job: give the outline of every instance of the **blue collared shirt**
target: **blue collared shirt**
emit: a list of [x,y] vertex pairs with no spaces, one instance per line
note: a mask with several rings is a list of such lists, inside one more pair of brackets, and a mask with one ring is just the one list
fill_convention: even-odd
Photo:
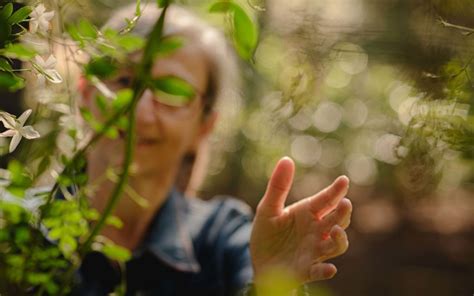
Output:
[[[139,248],[134,252],[133,257],[126,265],[126,276],[127,295],[159,295],[163,296],[174,295],[233,295],[252,280],[253,274],[249,249],[252,216],[250,208],[243,203],[235,199],[227,197],[218,197],[208,201],[185,198],[179,191],[173,190],[162,207],[158,211],[151,224],[145,239]],[[101,279],[83,274],[80,291],[80,295],[101,295],[107,289]],[[97,272],[101,268],[94,268]]]

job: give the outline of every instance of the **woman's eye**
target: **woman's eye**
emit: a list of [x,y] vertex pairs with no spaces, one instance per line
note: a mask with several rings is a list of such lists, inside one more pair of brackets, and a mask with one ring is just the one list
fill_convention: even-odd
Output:
[[125,87],[129,87],[130,86],[132,81],[131,77],[126,76],[122,76],[117,79],[117,83],[121,86]]

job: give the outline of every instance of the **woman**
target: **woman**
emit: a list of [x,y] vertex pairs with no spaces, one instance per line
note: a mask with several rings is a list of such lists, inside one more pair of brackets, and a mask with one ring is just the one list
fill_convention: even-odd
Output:
[[[231,198],[221,198],[208,202],[185,198],[175,185],[184,161],[192,158],[214,127],[217,118],[216,101],[224,95],[226,72],[227,59],[233,59],[226,49],[225,41],[221,34],[181,8],[174,6],[169,8],[165,23],[165,34],[181,37],[185,44],[169,55],[155,59],[152,71],[152,77],[176,76],[184,80],[195,88],[195,97],[185,103],[177,104],[167,99],[164,94],[146,90],[140,99],[137,109],[137,125],[133,172],[129,179],[129,186],[147,201],[148,207],[140,206],[125,194],[114,212],[124,223],[121,229],[106,227],[101,233],[114,242],[133,251],[133,258],[123,268],[98,253],[92,253],[86,257],[80,271],[81,281],[78,294],[99,295],[111,292],[121,276],[125,277],[128,295],[232,295],[252,282],[258,294],[264,287],[262,276],[269,270],[282,267],[290,271],[300,284],[332,277],[336,272],[336,266],[323,262],[346,251],[348,244],[345,229],[350,223],[351,202],[344,197],[348,189],[348,177],[341,177],[324,190],[284,209],[284,203],[292,182],[295,166],[288,157],[279,161],[268,184],[267,191],[258,206],[253,223],[247,206]],[[89,180],[101,180],[109,168],[119,166],[122,160],[124,141],[122,136],[115,140],[104,138],[87,153]],[[97,189],[91,199],[91,205],[100,211],[104,209],[114,184],[106,181],[95,184]],[[160,13],[158,9],[147,7],[133,31],[145,37]],[[117,75],[105,83],[113,90],[129,87],[134,75],[133,67],[121,69]],[[94,102],[95,89],[82,83],[82,103],[98,115]],[[135,10],[131,6],[119,11],[107,25],[115,27]],[[130,56],[130,61],[138,61],[140,52]]]

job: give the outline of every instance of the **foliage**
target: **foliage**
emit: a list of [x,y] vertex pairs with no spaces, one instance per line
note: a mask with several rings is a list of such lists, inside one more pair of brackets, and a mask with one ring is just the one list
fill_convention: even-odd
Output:
[[[170,105],[186,104],[196,91],[183,80],[173,76],[151,79],[149,73],[154,58],[171,54],[185,44],[182,38],[163,36],[164,18],[158,19],[148,39],[133,34],[133,29],[146,7],[137,0],[135,13],[124,20],[124,27],[119,30],[99,28],[96,23],[83,17],[71,21],[65,17],[69,4],[55,0],[42,3],[37,1],[22,7],[10,3],[0,6],[0,88],[11,93],[29,87],[37,107],[29,117],[23,118],[1,111],[0,118],[9,136],[17,138],[16,143],[0,142],[4,151],[14,152],[21,161],[13,160],[0,173],[0,294],[19,295],[32,293],[53,295],[67,293],[71,287],[73,273],[89,250],[98,249],[114,260],[126,261],[131,253],[97,235],[106,223],[120,229],[122,222],[110,214],[123,192],[132,189],[126,184],[133,150],[135,106],[145,88],[150,88]],[[318,16],[300,16],[301,23],[291,24],[287,12],[274,28],[263,22],[258,27],[246,6],[237,1],[218,1],[210,5],[205,3],[206,10],[222,17],[238,54],[245,60],[253,62],[254,69],[244,72],[248,95],[245,112],[221,132],[235,137],[222,145],[229,155],[227,164],[216,158],[210,172],[221,172],[225,183],[244,184],[245,192],[234,191],[241,195],[258,196],[268,172],[268,163],[289,150],[314,186],[314,175],[347,173],[362,189],[375,184],[384,190],[395,189],[402,196],[426,197],[447,174],[457,174],[446,168],[451,160],[459,158],[471,164],[474,160],[474,124],[471,77],[474,73],[470,57],[458,51],[424,69],[416,63],[426,61],[420,48],[408,47],[420,43],[405,31],[397,32],[408,40],[405,50],[413,53],[408,62],[417,79],[400,76],[394,69],[394,62],[378,57],[376,50],[387,43],[391,53],[395,49],[391,36],[371,36],[371,32],[358,32],[355,25],[348,34],[324,44],[327,33],[302,22],[318,23]],[[106,176],[117,185],[102,215],[90,208],[87,201],[91,190],[85,168],[84,153],[102,137],[116,138],[122,131],[127,131],[125,161],[120,170]],[[97,94],[94,99],[101,116],[97,119],[87,107],[75,111],[76,91],[72,71],[73,65],[96,88]],[[144,53],[140,62],[132,68],[138,76],[127,88],[115,92],[107,88],[103,81],[115,76],[120,68],[129,62],[128,56],[140,49]],[[438,26],[453,30],[469,42],[472,29],[442,19]],[[94,133],[88,140],[74,119],[78,111]],[[53,172],[52,188],[36,191],[40,177]],[[281,5],[272,12],[256,6],[255,1],[247,2],[267,19],[287,6]],[[57,66],[54,48],[62,48],[70,63],[62,61]],[[374,171],[385,175],[390,182],[375,183]],[[38,131],[42,138],[31,141],[22,138],[27,127],[31,139]],[[165,9],[173,1],[157,0],[155,4]],[[388,15],[383,19],[400,21],[396,16]],[[80,53],[88,55],[88,60],[81,59]],[[136,202],[147,206],[137,195]],[[20,68],[13,66],[18,61],[23,62]],[[367,83],[373,76],[377,83]],[[30,74],[31,81],[25,78],[24,73]]]
[[[135,108],[144,90],[150,88],[162,94],[172,104],[183,104],[194,96],[194,89],[186,82],[178,77],[170,76],[154,79],[149,78],[152,62],[158,56],[167,56],[183,45],[182,38],[163,36],[164,18],[171,1],[157,1],[157,5],[162,8],[162,12],[147,39],[133,34],[133,28],[141,16],[142,4],[137,0],[135,14],[125,20],[125,27],[119,30],[108,28],[100,29],[85,18],[70,22],[64,20],[65,8],[62,1],[31,3],[35,6],[8,3],[0,7],[0,88],[12,92],[25,88],[31,88],[38,101],[38,108],[32,113],[32,125],[25,125],[32,111],[28,110],[19,117],[0,110],[0,119],[6,130],[0,136],[12,137],[9,152],[14,152],[22,137],[32,139],[40,136],[36,128],[39,123],[51,122],[55,128],[45,131],[41,129],[41,140],[23,145],[27,166],[14,159],[9,162],[7,169],[1,169],[0,200],[0,293],[22,295],[30,293],[56,295],[67,294],[72,289],[74,271],[78,268],[82,257],[92,249],[102,251],[111,259],[123,262],[130,258],[130,252],[98,235],[105,224],[119,228],[123,226],[121,220],[111,214],[123,191],[132,189],[126,184],[133,153],[133,143],[135,128]],[[88,205],[88,196],[91,190],[85,170],[85,151],[103,136],[114,138],[118,136],[119,130],[127,131],[125,158],[120,174],[111,173],[109,177],[116,186],[108,201],[106,209],[100,214]],[[72,67],[78,67],[83,76],[99,91],[94,100],[103,118],[96,118],[88,108],[80,108],[80,114],[95,133],[84,145],[78,144],[85,139],[82,130],[75,121],[75,93],[71,81]],[[137,74],[130,87],[114,92],[108,89],[103,80],[115,77],[118,69],[128,63],[129,54],[143,49],[141,60],[134,70]],[[49,171],[51,163],[58,163],[62,169],[55,174],[53,187],[40,188],[36,185],[43,172]],[[54,47],[62,48],[71,61],[62,61],[67,72],[61,74],[57,69]],[[32,74],[36,81],[26,83],[23,73]],[[241,9],[238,18],[246,18],[245,26],[253,25]],[[245,44],[247,52],[254,51],[256,40],[251,44]],[[80,51],[88,55],[88,62],[77,56]],[[136,196],[136,202],[146,207],[145,202]],[[23,63],[20,69],[13,64],[18,60]],[[59,22],[56,28],[53,21]]]

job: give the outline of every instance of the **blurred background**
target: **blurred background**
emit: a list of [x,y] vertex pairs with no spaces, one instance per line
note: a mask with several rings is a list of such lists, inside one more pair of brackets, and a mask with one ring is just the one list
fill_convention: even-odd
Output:
[[473,1],[403,0],[296,0],[292,1],[270,0],[265,2],[250,0],[246,4],[256,10],[260,24],[260,43],[255,55],[254,69],[245,69],[242,108],[237,115],[221,118],[221,127],[211,145],[212,157],[207,178],[198,195],[209,197],[222,193],[236,196],[255,206],[262,195],[272,168],[281,155],[290,155],[298,165],[294,186],[290,195],[290,202],[312,194],[325,187],[340,174],[347,174],[352,181],[349,194],[354,206],[353,221],[348,231],[350,247],[347,253],[334,261],[339,271],[334,279],[314,285],[319,295],[471,295],[474,291],[474,115],[473,52],[474,5]]
[[[346,174],[352,181],[349,194],[354,206],[352,225],[348,230],[350,245],[348,253],[332,261],[338,266],[338,274],[334,279],[313,285],[317,295],[471,295],[474,291],[474,87],[472,79],[474,75],[474,2],[457,0],[249,0],[240,2],[259,24],[260,42],[251,65],[242,63],[242,88],[239,96],[224,101],[217,130],[208,147],[209,157],[203,182],[193,185],[190,191],[205,199],[222,194],[235,196],[255,207],[263,193],[270,173],[277,160],[284,155],[290,155],[297,164],[296,178],[289,199],[290,203],[319,191],[339,175]],[[86,16],[100,26],[112,9],[131,1],[97,0],[93,1],[70,1],[71,20]],[[214,24],[223,27],[221,16],[207,13],[211,1],[180,1]]]

